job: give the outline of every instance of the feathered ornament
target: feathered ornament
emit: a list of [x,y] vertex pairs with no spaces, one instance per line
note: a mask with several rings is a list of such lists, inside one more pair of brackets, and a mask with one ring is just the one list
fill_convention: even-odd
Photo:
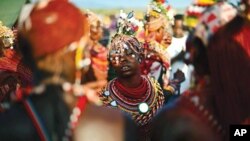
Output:
[[163,4],[167,1],[164,0],[152,0],[155,2]]
[[129,14],[124,13],[121,9],[119,18],[117,22],[117,34],[133,35],[138,31],[139,27],[141,27],[143,25],[142,22],[141,22],[134,17],[134,13],[133,11],[128,13]]
[[148,6],[147,10],[147,14],[146,17],[152,16],[157,18],[161,15],[163,15],[169,19],[168,16],[168,11],[167,6],[164,0],[153,0]]

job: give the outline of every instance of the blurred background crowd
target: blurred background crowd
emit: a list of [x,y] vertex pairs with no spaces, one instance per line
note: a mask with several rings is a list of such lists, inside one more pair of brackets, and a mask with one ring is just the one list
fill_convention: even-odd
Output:
[[248,101],[250,97],[250,74],[250,46],[249,42],[250,32],[250,0],[116,0],[4,0],[0,0],[0,141],[130,141],[229,141],[229,127],[233,124],[250,124],[250,105]]

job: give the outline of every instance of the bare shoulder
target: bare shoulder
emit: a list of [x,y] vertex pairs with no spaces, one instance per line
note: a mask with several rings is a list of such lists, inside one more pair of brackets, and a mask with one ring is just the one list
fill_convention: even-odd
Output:
[[96,141],[123,141],[124,137],[123,132],[124,134],[124,123],[125,123],[123,114],[115,109],[97,106],[89,104],[90,105],[87,105],[86,109],[82,114],[79,120],[78,125],[75,129],[74,136],[75,141],[84,141],[88,140],[94,137]]

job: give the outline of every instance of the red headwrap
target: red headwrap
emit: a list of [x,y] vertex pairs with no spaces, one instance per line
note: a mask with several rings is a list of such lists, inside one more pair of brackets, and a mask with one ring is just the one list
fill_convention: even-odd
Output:
[[80,10],[75,7],[75,6],[64,0],[53,0],[51,1],[42,1],[36,4],[31,13],[29,18],[25,20],[24,25],[24,32],[28,38],[31,44],[34,57],[41,57],[45,55],[53,53],[75,41],[79,40],[87,30],[86,24],[84,28],[84,24],[88,20],[83,15]]

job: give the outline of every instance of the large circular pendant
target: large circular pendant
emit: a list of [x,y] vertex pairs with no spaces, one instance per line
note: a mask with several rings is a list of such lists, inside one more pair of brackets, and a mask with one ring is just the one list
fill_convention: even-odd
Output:
[[144,103],[140,103],[138,106],[139,112],[145,114],[143,113],[147,113],[149,111],[149,107],[147,103],[143,102]]

